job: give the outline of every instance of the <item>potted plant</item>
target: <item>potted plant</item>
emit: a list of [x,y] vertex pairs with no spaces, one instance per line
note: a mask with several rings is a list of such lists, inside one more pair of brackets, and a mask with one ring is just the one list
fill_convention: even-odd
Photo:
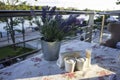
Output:
[[42,36],[41,40],[41,44],[44,58],[46,60],[53,61],[58,59],[60,47],[61,40],[62,40],[67,36],[71,35],[73,32],[73,31],[76,27],[72,25],[74,25],[76,21],[76,17],[80,15],[70,15],[67,19],[63,19],[62,17],[63,16],[55,12],[56,7],[53,7],[51,8],[47,6],[46,7],[42,7],[42,13],[41,20],[38,19],[36,15],[35,17],[35,21],[39,28],[39,30]]

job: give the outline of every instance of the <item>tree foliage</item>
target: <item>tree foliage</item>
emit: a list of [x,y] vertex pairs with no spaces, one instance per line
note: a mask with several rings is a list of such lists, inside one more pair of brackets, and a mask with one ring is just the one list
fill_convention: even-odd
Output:
[[120,4],[120,0],[117,0],[116,4],[119,5]]
[[30,10],[30,6],[25,2],[27,1],[20,2],[22,1],[16,0],[5,0],[7,1],[2,0],[1,2],[0,0],[0,10]]
[[[94,20],[95,23],[101,23],[103,17],[102,16],[98,16],[97,19]],[[106,20],[110,17],[109,15],[105,15],[105,22],[104,22],[106,26],[108,24]]]

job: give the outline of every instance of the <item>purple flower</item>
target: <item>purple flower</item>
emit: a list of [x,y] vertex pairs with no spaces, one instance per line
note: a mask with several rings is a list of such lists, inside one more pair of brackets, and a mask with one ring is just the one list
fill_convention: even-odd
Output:
[[47,16],[47,11],[48,11],[50,7],[46,6],[44,7],[42,7],[42,17],[41,18],[43,22],[44,23]]
[[51,16],[53,16],[55,13],[56,6],[52,8],[51,7],[49,14]]
[[74,30],[72,29],[76,28],[72,26],[76,24],[77,17],[80,15],[71,14],[67,19],[63,19],[63,16],[58,13],[54,10],[56,10],[56,7],[53,7],[51,8],[47,6],[46,7],[42,7],[42,12],[41,19],[43,23],[43,25],[42,26],[38,25],[40,28],[38,28],[42,30],[41,31],[46,40],[52,41],[57,40],[61,40],[72,31]]
[[67,20],[66,24],[67,22],[67,25],[73,25],[71,24],[76,23],[76,17],[80,16],[79,15],[71,14]]
[[30,14],[35,17],[36,16],[34,10],[31,9]]

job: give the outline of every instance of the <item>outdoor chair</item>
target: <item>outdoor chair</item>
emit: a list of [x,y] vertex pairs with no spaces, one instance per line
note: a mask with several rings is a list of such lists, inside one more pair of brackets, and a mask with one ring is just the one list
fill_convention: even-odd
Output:
[[120,43],[120,23],[116,22],[112,23],[109,23],[108,26],[108,30],[111,34],[111,38],[100,44],[102,44],[102,45],[114,48],[116,48],[116,45],[119,41]]

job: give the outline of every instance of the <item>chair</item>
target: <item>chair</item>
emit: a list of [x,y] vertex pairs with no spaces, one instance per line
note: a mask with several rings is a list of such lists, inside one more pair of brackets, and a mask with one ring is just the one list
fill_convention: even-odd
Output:
[[111,34],[111,38],[106,41],[103,43],[101,44],[103,45],[114,48],[116,48],[116,47],[117,42],[120,42],[120,23],[114,22],[116,23],[109,23],[108,26],[108,30]]

